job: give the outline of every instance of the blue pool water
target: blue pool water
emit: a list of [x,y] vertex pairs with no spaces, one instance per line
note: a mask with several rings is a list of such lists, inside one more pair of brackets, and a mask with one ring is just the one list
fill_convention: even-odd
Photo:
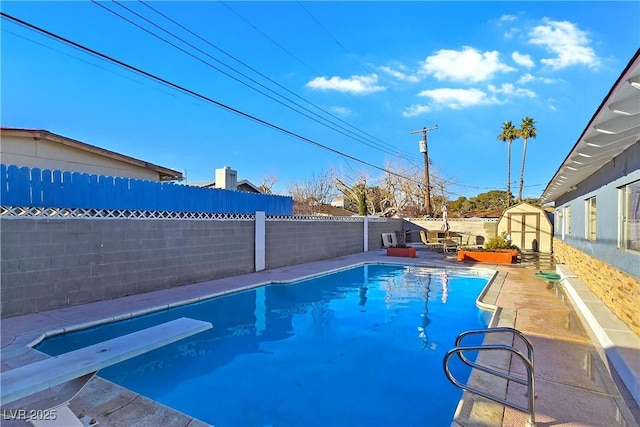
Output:
[[[488,314],[475,307],[475,300],[489,280],[489,275],[475,272],[461,273],[428,268],[377,264],[357,267],[291,284],[276,284],[50,338],[37,346],[40,351],[55,355],[181,317],[189,317],[212,322],[213,329],[99,371],[100,376],[218,427],[233,426],[449,426],[461,393],[446,380],[442,367],[443,355],[453,346],[455,338],[462,331],[487,326]],[[456,378],[468,378],[468,374],[461,365],[453,370]]]

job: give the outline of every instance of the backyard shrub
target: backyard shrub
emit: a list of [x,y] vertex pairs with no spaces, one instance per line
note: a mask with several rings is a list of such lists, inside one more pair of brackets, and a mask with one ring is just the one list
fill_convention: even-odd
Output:
[[485,250],[511,249],[520,250],[517,246],[512,244],[511,240],[508,240],[506,236],[508,234],[504,231],[500,236],[494,237],[488,240],[484,247]]

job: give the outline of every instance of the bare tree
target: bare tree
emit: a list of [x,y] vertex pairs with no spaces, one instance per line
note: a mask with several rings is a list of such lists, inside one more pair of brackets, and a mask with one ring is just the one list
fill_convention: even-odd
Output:
[[333,179],[335,183],[336,189],[344,197],[347,202],[347,208],[353,210],[357,211],[359,215],[366,215],[371,212],[367,195],[367,181],[369,180],[369,176],[362,172],[356,173],[354,172],[355,176],[346,174],[333,170]]
[[317,207],[323,204],[329,204],[332,200],[335,193],[335,187],[330,172],[324,170],[317,174],[313,173],[311,177],[300,183],[294,182],[290,183],[288,187],[288,192],[292,197],[294,201],[294,214],[309,215],[316,213]]
[[272,192],[273,187],[277,182],[278,181],[278,177],[274,175],[265,175],[262,179],[262,183],[258,186],[261,191],[265,194],[273,194],[273,190]]
[[423,181],[423,171],[417,166],[411,166],[394,162],[387,162],[385,169],[387,170],[381,180],[381,185],[388,199],[388,208],[402,214],[410,211],[412,216],[421,211],[425,193]]

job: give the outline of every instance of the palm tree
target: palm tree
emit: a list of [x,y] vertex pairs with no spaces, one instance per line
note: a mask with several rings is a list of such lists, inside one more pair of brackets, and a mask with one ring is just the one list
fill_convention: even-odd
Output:
[[513,140],[517,139],[520,135],[520,131],[514,126],[510,120],[502,123],[502,132],[498,136],[498,140],[505,142],[507,142],[508,156],[507,181],[507,203],[506,201],[507,208],[510,204],[511,196],[511,188],[510,173],[511,151],[511,144]]
[[519,133],[523,140],[523,146],[522,161],[520,179],[519,185],[518,202],[522,202],[522,196],[524,176],[525,160],[527,144],[527,140],[530,138],[535,138],[537,135],[537,131],[534,119],[527,116],[521,122],[521,126],[519,130]]

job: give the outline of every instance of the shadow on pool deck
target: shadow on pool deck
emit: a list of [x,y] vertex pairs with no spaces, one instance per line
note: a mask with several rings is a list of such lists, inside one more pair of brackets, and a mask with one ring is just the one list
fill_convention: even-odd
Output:
[[[2,371],[47,357],[27,346],[46,332],[79,324],[139,313],[151,309],[162,309],[181,301],[194,300],[239,289],[252,287],[271,281],[287,281],[363,262],[388,262],[449,267],[475,267],[496,269],[499,273],[483,302],[501,307],[500,326],[514,326],[530,338],[535,348],[536,418],[537,426],[636,426],[640,410],[623,386],[618,386],[600,358],[599,350],[591,340],[580,319],[558,287],[543,281],[534,275],[542,266],[498,266],[486,264],[461,264],[430,251],[418,251],[418,258],[393,258],[384,256],[384,250],[359,254],[210,281],[170,289],[6,319],[2,323]],[[83,412],[96,419],[103,426],[202,426],[207,424],[97,377],[72,401],[71,408],[77,413]],[[476,396],[465,393],[459,406],[455,426],[524,426],[527,415]],[[481,378],[478,373],[476,380],[506,394],[508,398],[522,405],[526,403],[523,386],[494,382],[495,378]],[[512,362],[511,373],[524,375],[524,366]],[[3,420],[2,426],[26,424]]]

